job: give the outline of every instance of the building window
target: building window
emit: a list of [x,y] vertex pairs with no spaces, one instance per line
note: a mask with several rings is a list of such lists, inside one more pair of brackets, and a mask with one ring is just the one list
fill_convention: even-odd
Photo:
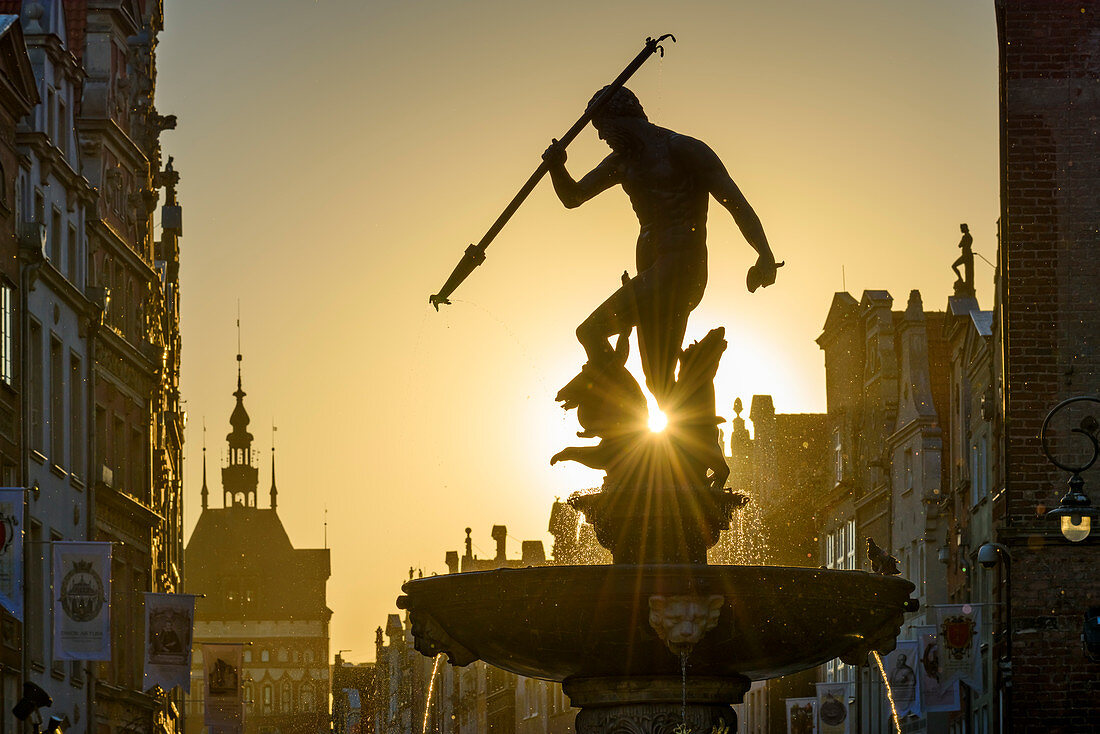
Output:
[[833,452],[834,456],[834,475],[835,481],[838,485],[843,479],[843,460],[841,435],[839,430],[834,430],[834,448]]
[[262,713],[269,716],[272,712],[273,706],[273,689],[271,684],[265,683],[262,689]]
[[971,448],[970,475],[971,505],[976,505],[987,496],[989,489],[989,475],[988,440],[986,434],[982,433],[976,436]]
[[116,489],[129,490],[130,488],[124,485],[126,479],[124,471],[127,466],[125,453],[126,449],[125,442],[125,423],[121,417],[115,414],[112,447],[112,456],[113,476]]
[[63,154],[67,154],[68,146],[68,139],[69,127],[67,117],[67,109],[63,100],[59,97],[58,102],[58,128],[55,140],[58,148],[62,151]]
[[50,340],[50,413],[49,417],[51,462],[57,466],[65,465],[64,452],[65,433],[64,426],[65,407],[64,402],[64,380],[63,347],[61,340],[52,334]]
[[[65,674],[65,661],[56,658],[56,653],[61,651],[54,648],[54,636],[50,634],[50,642],[51,674],[58,678],[63,678]],[[51,530],[50,535],[50,546],[52,549],[53,544],[63,540],[63,536],[59,533]],[[56,622],[54,615],[55,604],[53,604],[51,598],[50,613],[51,631]],[[60,586],[61,579],[54,579],[53,583]]]
[[61,271],[62,237],[62,217],[61,212],[57,207],[53,207],[49,235],[49,239],[47,245],[49,259],[58,270]]
[[146,456],[143,445],[143,432],[133,428],[130,433],[129,459],[128,463],[131,474],[129,483],[133,496],[143,499],[147,499],[145,466]]
[[97,404],[95,408],[94,424],[95,434],[96,463],[93,470],[97,474],[91,478],[96,481],[102,481],[112,486],[114,481],[108,482],[106,474],[110,467],[107,449],[107,414],[106,409]]
[[906,448],[903,457],[903,475],[902,479],[903,487],[903,491],[909,491],[913,489],[914,483],[914,476],[913,453],[912,448]]
[[281,687],[280,708],[282,713],[290,713],[292,710],[292,700],[291,685],[288,680],[284,680]]
[[249,648],[243,651],[243,661],[248,663],[252,662],[252,652]]
[[44,406],[44,363],[41,325],[31,319],[29,330],[29,342],[28,346],[30,361],[30,393],[31,445],[33,449],[43,452],[44,422],[43,414]]
[[244,702],[247,708],[251,711],[255,703],[253,685],[250,681],[244,684]]
[[300,687],[300,694],[299,698],[300,704],[300,710],[303,712],[311,712],[314,710],[313,691],[311,684],[307,683],[303,683]]
[[70,470],[73,475],[84,475],[84,418],[85,386],[81,358],[75,354],[70,353],[69,407],[70,449]]
[[270,655],[269,650],[265,649],[261,651],[261,662],[268,662],[270,659]]
[[47,628],[44,605],[44,596],[46,592],[46,585],[44,581],[44,570],[46,545],[43,541],[43,528],[39,522],[32,520],[29,525],[29,531],[26,539],[28,564],[26,576],[27,600],[25,633],[32,666],[42,666],[45,658],[45,637]]
[[66,270],[68,279],[75,285],[80,285],[78,281],[79,272],[78,237],[77,229],[71,224],[68,229],[67,248],[67,257]]
[[855,519],[848,521],[845,528],[847,539],[845,562],[844,568],[848,570],[857,570],[856,557],[856,544],[855,540],[856,536]]
[[12,387],[14,378],[13,371],[13,351],[14,343],[13,320],[13,289],[5,284],[0,284],[0,380]]

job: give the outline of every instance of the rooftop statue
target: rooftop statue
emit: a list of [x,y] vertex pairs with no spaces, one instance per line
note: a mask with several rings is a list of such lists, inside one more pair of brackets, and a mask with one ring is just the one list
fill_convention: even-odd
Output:
[[[955,296],[974,296],[975,292],[974,283],[974,255],[972,246],[973,238],[966,223],[961,223],[960,228],[962,235],[958,247],[963,251],[951,266],[956,278],[954,285]],[[959,266],[964,269],[960,272]]]

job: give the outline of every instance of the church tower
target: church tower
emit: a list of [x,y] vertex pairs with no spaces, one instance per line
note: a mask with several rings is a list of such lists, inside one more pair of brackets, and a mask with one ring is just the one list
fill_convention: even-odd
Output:
[[252,464],[252,445],[253,435],[246,430],[250,422],[249,416],[243,405],[243,397],[247,394],[242,390],[241,371],[242,354],[238,353],[238,380],[237,389],[233,394],[237,401],[230,418],[232,430],[227,436],[229,454],[228,465],[222,468],[223,502],[224,507],[257,507],[258,469]]

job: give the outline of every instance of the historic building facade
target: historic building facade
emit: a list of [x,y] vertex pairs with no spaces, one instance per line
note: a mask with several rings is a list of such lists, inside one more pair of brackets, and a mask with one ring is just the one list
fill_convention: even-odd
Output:
[[[9,712],[24,679],[42,685],[55,701],[47,713],[60,717],[67,732],[174,731],[177,727],[172,696],[142,686],[143,617],[141,594],[145,591],[179,591],[182,579],[182,525],[180,471],[183,419],[178,392],[179,360],[178,263],[181,211],[175,193],[177,174],[161,161],[159,136],[175,119],[159,115],[154,106],[156,38],[163,26],[163,0],[0,0],[0,173],[0,439],[0,486],[26,488],[25,626],[5,614],[0,620],[0,730],[17,730]],[[113,542],[112,660],[100,663],[58,661],[51,646],[51,549],[58,540],[96,540]],[[163,223],[159,243],[152,222],[158,209]]]
[[326,605],[326,583],[331,571],[328,549],[294,549],[277,513],[274,454],[272,458],[268,508],[258,505],[258,471],[239,373],[234,408],[229,420],[233,430],[227,435],[228,463],[222,470],[222,507],[210,507],[204,466],[201,513],[186,548],[187,592],[206,596],[196,600],[194,678],[186,708],[188,734],[203,732],[202,649],[203,642],[247,642],[243,655],[244,734],[315,734],[329,729],[329,622],[332,614]]
[[[19,153],[16,142],[17,128],[39,101],[38,90],[18,14],[0,15],[0,486],[22,486],[23,442],[21,367],[22,363],[21,314],[17,301],[21,296],[20,236],[23,232],[21,198],[19,194]],[[20,694],[23,675],[22,639],[23,627],[20,621],[6,610],[0,610],[0,730],[15,731],[16,723],[10,709]]]
[[[358,734],[416,734],[425,731],[435,734],[572,734],[576,710],[572,709],[559,684],[515,675],[478,661],[462,668],[454,668],[441,657],[438,664],[414,650],[411,623],[406,615],[390,614],[385,627],[376,630],[376,659],[372,675],[373,688],[361,705]],[[542,541],[522,541],[520,558],[509,558],[506,553],[507,527],[499,524],[491,529],[497,550],[492,558],[479,558],[473,553],[472,530],[467,527],[464,552],[450,551],[444,555],[449,574],[542,565],[547,563]],[[585,557],[589,552],[576,516],[568,506],[556,502],[551,517],[551,532],[555,533],[555,548],[575,561]],[[354,734],[345,716],[340,734]],[[346,695],[334,687],[333,696]],[[410,580],[416,571],[410,568]]]
[[94,705],[89,695],[89,663],[59,661],[52,645],[51,549],[53,541],[90,539],[89,442],[89,324],[95,317],[95,308],[85,295],[86,241],[86,211],[94,207],[95,192],[81,173],[74,121],[83,73],[71,44],[74,39],[62,1],[55,0],[24,9],[24,33],[41,103],[28,116],[16,136],[21,162],[17,184],[24,235],[21,242],[22,282],[19,290],[23,332],[22,389],[24,397],[24,465],[28,492],[26,533],[25,676],[53,695],[52,715],[66,715],[72,720],[86,719]]
[[[1100,533],[1095,526],[1087,539],[1073,544],[1062,537],[1057,520],[1043,516],[1066,492],[1067,473],[1050,464],[1037,438],[1047,413],[1062,400],[1079,395],[1097,396],[1100,386],[1100,303],[1096,296],[1100,270],[1100,155],[1096,143],[1096,120],[1100,110],[1100,19],[1089,4],[1066,5],[1032,0],[999,0],[996,4],[1000,51],[1001,151],[1001,219],[998,270],[1000,278],[992,332],[995,368],[993,429],[998,433],[996,470],[991,501],[994,538],[1011,552],[1011,568],[995,567],[996,658],[1007,657],[1011,635],[1011,657],[995,681],[1000,709],[1013,720],[1016,732],[1087,731],[1100,719],[1100,696],[1095,695],[1100,663],[1087,655],[1080,640],[1087,620],[1100,612]],[[1100,500],[1100,472],[1094,468],[1083,476],[1094,508]],[[1065,460],[1074,443],[1064,426],[1050,447]]]

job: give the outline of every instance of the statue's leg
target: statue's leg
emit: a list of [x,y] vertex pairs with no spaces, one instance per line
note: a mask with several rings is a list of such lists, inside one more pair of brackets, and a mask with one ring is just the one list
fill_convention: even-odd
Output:
[[686,329],[689,311],[675,308],[664,309],[645,308],[639,305],[638,332],[639,349],[642,367],[647,387],[656,399],[659,406],[664,407],[675,385],[676,370]]
[[677,367],[690,313],[700,300],[705,283],[705,261],[700,275],[699,262],[675,257],[661,259],[634,279],[634,290],[637,303],[639,350],[647,386],[663,409],[675,385]]
[[610,355],[614,351],[608,341],[609,337],[627,332],[639,321],[633,286],[631,282],[625,284],[600,305],[576,330],[577,338],[586,351],[587,358],[591,361],[599,360]]

